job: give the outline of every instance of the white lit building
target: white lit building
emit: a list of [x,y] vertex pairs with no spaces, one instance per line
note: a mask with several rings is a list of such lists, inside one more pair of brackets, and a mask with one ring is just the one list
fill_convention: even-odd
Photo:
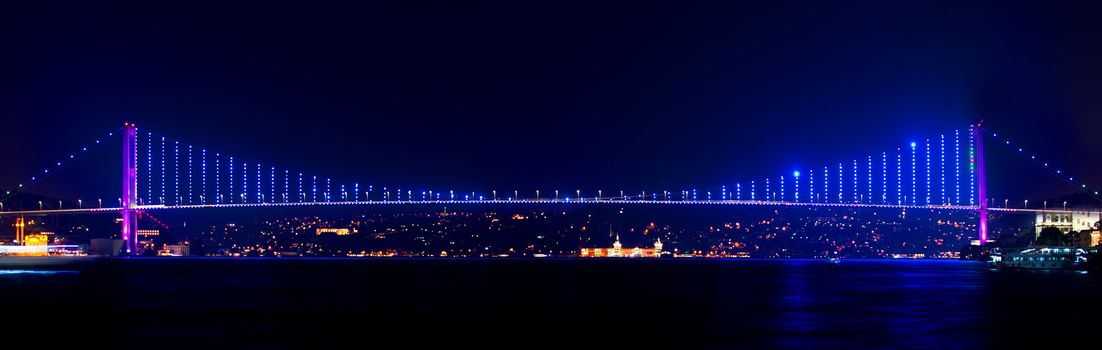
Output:
[[1035,235],[1039,235],[1042,229],[1048,227],[1055,227],[1059,229],[1064,233],[1095,229],[1095,224],[1102,220],[1102,212],[1094,211],[1076,211],[1072,212],[1041,212],[1036,214],[1035,225]]

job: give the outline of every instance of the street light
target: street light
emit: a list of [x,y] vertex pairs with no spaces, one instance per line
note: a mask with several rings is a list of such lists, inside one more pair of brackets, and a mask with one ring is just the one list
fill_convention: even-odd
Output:
[[104,207],[103,206],[102,202],[102,198],[98,198],[100,199],[97,199],[99,209],[100,208]]
[[42,201],[38,201],[39,210],[43,210],[43,203]]
[[78,209],[82,209],[82,200],[80,199],[78,199]]

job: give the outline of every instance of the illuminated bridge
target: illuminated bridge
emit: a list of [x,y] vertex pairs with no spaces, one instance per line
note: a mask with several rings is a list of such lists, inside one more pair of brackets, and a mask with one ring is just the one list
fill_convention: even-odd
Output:
[[[157,133],[139,129],[131,122],[52,164],[0,196],[0,216],[106,213],[117,213],[122,215],[122,235],[128,253],[136,248],[137,223],[142,214],[168,210],[197,210],[209,208],[265,208],[311,206],[352,206],[478,204],[512,205],[565,204],[589,205],[596,204],[751,206],[921,209],[970,211],[978,213],[978,238],[981,244],[987,240],[987,217],[990,212],[1025,213],[1071,213],[1066,209],[1042,209],[998,207],[987,194],[984,140],[987,136],[1049,173],[1099,199],[1099,193],[1052,165],[983,127],[982,123],[845,161],[777,176],[740,182],[708,188],[654,191],[508,191],[464,191],[365,185],[272,165],[249,161],[194,145]],[[34,210],[7,210],[2,203],[55,173],[113,138],[121,138],[121,195],[86,203],[79,199],[76,207],[65,208],[62,203],[38,203]]]

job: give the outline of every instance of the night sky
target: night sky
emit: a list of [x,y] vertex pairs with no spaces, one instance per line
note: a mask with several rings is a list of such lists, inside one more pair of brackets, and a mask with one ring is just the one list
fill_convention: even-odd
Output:
[[[1102,3],[1012,2],[767,2],[692,4],[685,2],[444,2],[399,1],[348,6],[262,3],[247,5],[142,2],[129,4],[6,5],[0,18],[0,117],[2,121],[0,187],[8,187],[76,148],[129,120],[145,128],[249,160],[373,184],[480,190],[666,189],[719,186],[877,154],[985,118],[989,127],[1007,135],[1092,184],[1101,184],[1102,72]],[[1037,197],[1074,190],[1014,158],[994,154],[1008,151],[992,144],[992,196]],[[118,191],[118,165],[78,168],[82,182],[44,183],[32,191],[94,195]]]

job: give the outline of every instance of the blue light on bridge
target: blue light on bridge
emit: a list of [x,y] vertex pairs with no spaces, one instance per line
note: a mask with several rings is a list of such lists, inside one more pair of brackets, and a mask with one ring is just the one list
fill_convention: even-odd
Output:
[[193,171],[194,167],[193,160],[193,149],[190,144],[188,147],[188,203],[194,203],[193,180]]
[[780,176],[779,180],[780,192],[780,198],[781,202],[786,201],[785,192],[785,185],[784,176]]
[[901,149],[897,148],[896,177],[897,178],[896,185],[897,200],[896,201],[898,205],[903,205],[902,174],[902,154]]
[[954,165],[955,175],[955,199],[954,204],[959,205],[961,204],[961,196],[960,192],[961,186],[961,179],[960,170],[961,166],[960,155],[960,141],[959,130],[954,130],[954,153],[955,161]]
[[858,161],[854,159],[853,164],[853,170],[852,174],[853,180],[853,192],[852,194],[854,202],[858,202],[860,197],[859,190]]
[[773,199],[772,191],[771,190],[770,185],[770,181],[767,177],[765,180],[765,192],[764,194],[765,200],[769,201]]
[[926,141],[925,147],[926,163],[925,161],[926,181],[926,193],[924,205],[929,205],[931,202],[931,151],[931,146],[930,141],[928,138]]
[[165,157],[165,137],[161,137],[161,151],[160,155],[161,159],[161,168],[160,166],[161,174],[161,183],[160,181],[161,189],[161,195],[159,203],[161,204],[165,204],[166,190],[165,184],[166,180],[166,171],[165,166],[166,162]]
[[910,155],[911,167],[910,171],[911,179],[911,188],[910,197],[908,203],[912,205],[917,204],[917,163],[916,159],[917,155],[914,141],[911,144],[911,151]]
[[177,140],[174,144],[174,169],[173,173],[174,183],[174,195],[171,200],[176,204],[179,204],[180,191],[179,184],[179,178],[180,174],[179,167],[179,143]]
[[808,172],[808,200],[812,202],[817,201],[815,188],[814,173],[814,169],[809,169]]
[[[209,194],[207,184],[207,152],[204,148],[201,152],[201,193],[200,198],[205,199]],[[206,200],[201,200],[199,204],[206,204]]]
[[234,157],[230,156],[228,160],[228,176],[227,180],[228,188],[227,194],[231,201],[232,201],[235,196],[234,185]]
[[873,182],[874,184],[873,175],[873,160],[871,155],[867,157],[867,172],[868,186],[867,191],[866,202],[870,203],[874,203],[874,197]]
[[247,203],[248,199],[249,182],[247,177],[249,172],[248,169],[249,167],[247,163],[243,163],[241,170],[242,176],[242,184],[241,203]]
[[215,157],[215,177],[214,175],[216,197],[215,198],[215,203],[221,204],[223,195],[221,185],[221,172],[220,161],[221,157],[220,154],[216,154]]
[[799,171],[795,171],[793,172],[794,182],[794,201],[796,202],[800,202],[799,181],[800,172]]
[[146,150],[147,154],[147,191],[146,196],[150,203],[152,202],[153,192],[153,160],[152,162],[153,156],[152,146],[153,144],[153,134],[148,132],[147,137],[147,146]]
[[844,176],[843,167],[842,163],[838,163],[838,176],[837,174],[838,182],[838,203],[844,202]]
[[945,136],[943,133],[940,137],[940,163],[941,167],[940,172],[940,195],[939,204],[948,204],[948,200],[946,186],[946,174],[945,176],[946,169],[945,146]]

